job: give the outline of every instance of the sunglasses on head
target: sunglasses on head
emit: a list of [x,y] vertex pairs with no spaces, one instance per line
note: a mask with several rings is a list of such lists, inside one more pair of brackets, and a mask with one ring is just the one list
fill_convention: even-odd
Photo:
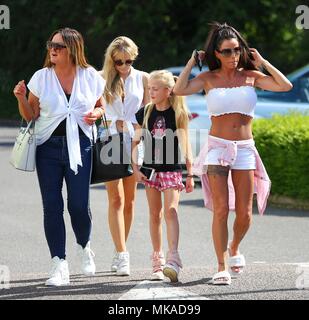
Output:
[[47,41],[46,46],[47,49],[50,50],[52,49],[59,50],[66,48],[66,45],[60,43],[49,41]]
[[124,64],[128,65],[132,65],[133,61],[134,60],[129,59],[124,62],[123,61],[119,59],[120,60],[116,60],[114,61],[115,65],[120,66],[122,66]]
[[238,55],[241,53],[241,48],[239,47],[237,47],[233,49],[231,48],[224,49],[222,50],[218,50],[217,48],[216,52],[217,51],[225,57],[231,57],[233,54]]

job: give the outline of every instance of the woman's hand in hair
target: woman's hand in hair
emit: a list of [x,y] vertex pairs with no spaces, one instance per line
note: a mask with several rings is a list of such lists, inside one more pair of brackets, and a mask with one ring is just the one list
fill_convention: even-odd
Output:
[[201,50],[196,51],[198,52],[199,59],[202,61],[205,59],[206,55],[205,51]]
[[[205,51],[201,50],[198,50],[197,53],[198,55],[198,59],[202,61],[205,59]],[[192,67],[196,65],[195,55],[196,51],[194,49],[191,57],[189,61],[192,63]]]
[[254,48],[250,48],[250,51],[254,59],[253,61],[252,59],[253,64],[258,68],[260,68],[262,65],[264,61],[264,59],[258,51]]

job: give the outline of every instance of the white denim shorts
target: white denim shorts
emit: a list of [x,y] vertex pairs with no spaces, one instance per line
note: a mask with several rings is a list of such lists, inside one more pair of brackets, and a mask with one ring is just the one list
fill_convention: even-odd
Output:
[[[255,170],[256,168],[256,164],[255,151],[250,148],[243,148],[238,147],[237,150],[237,154],[236,159],[234,163],[231,167],[231,169],[240,170]],[[207,159],[206,161],[207,165],[220,165],[218,158],[220,158],[220,155],[226,150],[223,148],[218,147],[210,150],[207,155]],[[217,138],[215,139],[226,140],[224,139],[215,137]],[[235,141],[237,143],[236,144],[241,141]]]

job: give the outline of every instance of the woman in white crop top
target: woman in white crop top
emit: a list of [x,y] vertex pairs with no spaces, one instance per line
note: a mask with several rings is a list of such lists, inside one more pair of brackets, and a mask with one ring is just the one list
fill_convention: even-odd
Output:
[[84,52],[84,43],[81,34],[74,29],[66,28],[53,32],[47,43],[47,53],[44,68],[37,71],[32,77],[28,85],[30,91],[27,101],[26,94],[26,87],[23,80],[15,87],[14,93],[18,101],[20,113],[26,120],[35,119],[35,132],[37,140],[36,161],[36,168],[42,197],[44,213],[44,229],[52,260],[52,271],[50,277],[45,284],[49,286],[69,285],[69,273],[65,247],[66,239],[64,218],[64,202],[62,194],[63,182],[65,181],[67,189],[67,205],[82,261],[81,262],[83,274],[92,275],[96,272],[89,240],[92,226],[92,222],[89,204],[89,185],[91,170],[91,151],[92,129],[93,123],[102,115],[104,82],[96,70],[87,64]]
[[[125,144],[127,148],[128,154],[131,154],[131,139],[134,135],[134,127],[137,122],[135,116],[138,109],[149,102],[148,83],[148,74],[144,72],[134,69],[132,65],[138,54],[138,48],[134,42],[128,37],[121,36],[116,38],[111,42],[106,51],[103,69],[101,73],[106,82],[104,93],[104,97],[107,103],[106,110],[106,116],[109,121],[111,134],[118,132],[123,132]],[[115,248],[115,252],[111,268],[118,276],[130,274],[129,255],[126,248],[126,243],[134,215],[134,204],[136,192],[136,183],[133,175],[128,177],[108,182],[106,184],[109,202],[108,215],[110,231],[112,236]]]
[[[214,245],[218,261],[218,271],[213,278],[213,284],[231,284],[231,277],[228,271],[227,255],[230,269],[233,275],[238,275],[243,272],[245,264],[245,258],[239,251],[239,245],[249,228],[252,218],[252,205],[254,189],[258,191],[257,196],[260,213],[264,211],[270,187],[270,181],[256,149],[252,137],[251,125],[254,114],[254,108],[257,100],[254,87],[272,91],[289,91],[293,86],[284,75],[261,56],[257,50],[249,47],[238,31],[226,24],[214,23],[206,41],[205,51],[199,51],[198,56],[201,60],[206,59],[210,71],[201,73],[192,80],[188,80],[190,72],[196,62],[193,54],[180,76],[174,88],[174,94],[189,95],[205,89],[207,105],[212,124],[208,140],[194,164],[194,173],[201,175],[205,206],[214,212],[212,229]],[[230,209],[235,209],[236,215],[233,238],[228,244],[228,230],[227,226],[228,214]],[[268,76],[257,69],[261,67],[265,68],[269,74]],[[255,177],[259,176],[259,180]]]

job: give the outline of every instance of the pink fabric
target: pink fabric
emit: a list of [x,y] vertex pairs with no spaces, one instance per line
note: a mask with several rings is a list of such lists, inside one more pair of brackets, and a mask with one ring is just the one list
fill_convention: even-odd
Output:
[[155,174],[153,180],[145,180],[144,183],[145,186],[157,189],[160,192],[170,188],[175,189],[182,191],[185,187],[183,183],[182,182],[182,172],[174,171],[176,172],[155,172]]
[[[270,192],[271,182],[262,161],[256,148],[253,139],[238,141],[232,141],[213,137],[209,135],[207,143],[203,147],[199,155],[194,162],[193,167],[193,174],[201,176],[201,179],[204,196],[204,204],[208,209],[213,210],[213,202],[207,174],[207,154],[211,149],[220,147],[225,149],[218,159],[222,166],[231,166],[235,161],[237,154],[237,148],[250,148],[254,151],[256,160],[256,169],[254,175],[254,191],[257,195],[258,212],[262,215],[266,209],[267,201]],[[231,177],[231,172],[230,170],[228,179],[229,199],[229,209],[235,212],[235,193]]]

